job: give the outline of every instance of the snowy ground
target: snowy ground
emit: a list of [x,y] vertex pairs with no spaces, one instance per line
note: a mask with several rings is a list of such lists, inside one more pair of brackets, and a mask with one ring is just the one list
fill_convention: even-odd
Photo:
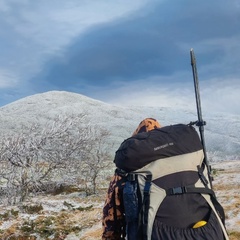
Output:
[[[217,195],[219,201],[223,206],[225,210],[226,216],[226,226],[229,231],[233,231],[240,232],[240,190],[239,192],[240,186],[240,161],[228,161],[230,162],[215,163],[212,167],[216,170],[216,174],[214,182],[213,180],[213,185]],[[240,240],[240,233],[238,238]]]
[[[48,195],[35,197],[28,202],[25,202],[22,207],[8,207],[0,206],[0,240],[8,240],[10,235],[13,239],[40,240],[44,239],[67,240],[101,240],[101,216],[106,190],[101,190],[98,195],[86,197],[81,196],[79,193],[64,194],[53,196]],[[226,215],[226,226],[232,240],[240,239],[240,195],[239,191],[240,181],[240,161],[231,161],[227,162],[215,163],[212,166],[215,173],[215,179],[213,183],[214,188],[218,197],[219,202],[223,205]],[[42,206],[38,213],[30,213],[25,210],[26,206]]]

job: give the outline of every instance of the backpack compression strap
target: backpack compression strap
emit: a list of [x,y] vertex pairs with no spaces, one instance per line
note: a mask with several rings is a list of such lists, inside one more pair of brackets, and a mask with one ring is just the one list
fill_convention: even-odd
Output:
[[148,239],[148,215],[150,203],[150,191],[152,178],[152,174],[150,172],[145,175],[146,180],[144,188],[143,197],[143,201],[141,211],[142,220],[143,234],[143,239],[146,240]]
[[[132,236],[138,236],[138,239],[147,240],[148,238],[148,221],[149,217],[148,216],[150,204],[150,195],[152,180],[152,173],[149,171],[134,172],[130,172],[128,173],[123,170],[119,169],[116,169],[116,173],[122,177],[122,181],[126,183],[127,181],[132,182],[133,182],[137,181],[137,177],[140,175],[144,176],[145,183],[143,191],[142,202],[140,198],[138,201],[140,205],[139,207],[140,211],[139,210],[138,228],[136,233],[131,232],[137,230],[133,228],[131,228],[131,223],[128,225],[127,230],[127,235],[130,240],[133,239]],[[124,199],[124,195],[123,193],[123,197]]]
[[214,194],[213,190],[206,188],[197,187],[191,186],[186,186],[182,187],[178,187],[170,188],[166,190],[166,194],[167,196],[174,195],[189,193],[189,194],[192,193],[197,193],[208,194],[214,197],[215,197],[215,192]]
[[[211,199],[211,201],[213,205],[212,209],[216,211],[217,215],[220,219],[222,223],[221,226],[226,239],[228,239],[225,228],[225,215],[223,207],[221,206],[216,197],[214,191],[208,188],[199,187],[191,186],[183,186],[179,187],[176,187],[165,190],[167,196],[183,194],[191,194],[196,193],[203,194],[203,196],[209,195]],[[209,204],[211,205],[209,201],[206,199]]]
[[211,199],[224,225],[225,223],[225,216],[224,211],[222,207],[217,200],[216,196],[215,195],[214,191],[208,188],[197,187],[193,186],[185,186],[183,187],[176,187],[165,190],[166,191],[166,195],[168,196],[182,194],[189,194],[194,193],[207,194],[211,196]]

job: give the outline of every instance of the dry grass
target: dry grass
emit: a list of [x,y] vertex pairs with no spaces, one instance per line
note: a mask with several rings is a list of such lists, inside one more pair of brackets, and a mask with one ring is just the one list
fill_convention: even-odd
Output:
[[232,240],[239,240],[240,238],[240,232],[237,232],[233,231],[229,233],[229,239]]
[[[9,210],[10,208],[0,209],[1,218],[0,223],[0,239],[5,240],[9,239],[14,240],[70,240],[100,240],[102,231],[101,226],[102,209],[105,197],[106,188],[96,195],[85,197],[79,196],[79,193],[53,196],[40,196],[31,200],[31,203],[26,203],[27,207],[20,209]],[[239,191],[240,175],[240,167],[235,161],[226,165],[222,164],[214,165],[215,171],[215,178],[213,185],[219,200],[225,209],[226,217],[226,226],[229,233],[230,240],[240,240],[240,215],[239,211],[240,205],[240,195]],[[27,213],[30,209],[31,211]]]
[[213,186],[216,193],[219,201],[223,206],[225,211],[226,217],[226,226],[229,233],[230,240],[239,240],[240,238],[240,191],[239,193],[240,185],[240,161],[230,161],[232,162],[227,162],[215,164],[214,166],[216,174],[214,178]]
[[[17,217],[15,217],[9,213],[9,208],[1,209],[1,212],[7,212],[2,216],[6,217],[0,223],[0,239],[3,240],[12,239],[10,240],[29,239],[60,240],[67,239],[71,235],[71,239],[101,239],[101,218],[102,208],[106,190],[97,196],[80,197],[78,193],[74,195],[41,196],[32,200],[28,208],[22,207]],[[43,209],[39,211],[39,204],[43,205]],[[25,211],[31,209],[30,213]],[[32,212],[34,208],[37,212]]]

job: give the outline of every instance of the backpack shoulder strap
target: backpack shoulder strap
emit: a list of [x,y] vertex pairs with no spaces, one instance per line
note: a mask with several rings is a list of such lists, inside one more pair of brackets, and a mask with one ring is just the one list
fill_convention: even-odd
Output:
[[[225,227],[219,214],[217,209],[221,209],[222,208],[221,206],[216,199],[217,198],[211,198],[211,196],[207,194],[200,194],[203,196],[210,206],[218,219],[220,225],[222,229],[223,233],[225,237],[225,240],[229,240],[229,238]],[[217,201],[217,205],[216,203]]]

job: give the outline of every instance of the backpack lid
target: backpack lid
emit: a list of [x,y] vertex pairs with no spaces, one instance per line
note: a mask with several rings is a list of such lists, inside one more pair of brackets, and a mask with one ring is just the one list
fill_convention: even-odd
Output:
[[198,134],[194,127],[188,125],[182,124],[178,124],[154,129],[148,132],[141,132],[127,139],[121,144],[119,148],[116,152],[114,161],[117,167],[126,171],[134,171],[143,167],[153,161],[160,159],[198,151],[202,149],[202,145]]

